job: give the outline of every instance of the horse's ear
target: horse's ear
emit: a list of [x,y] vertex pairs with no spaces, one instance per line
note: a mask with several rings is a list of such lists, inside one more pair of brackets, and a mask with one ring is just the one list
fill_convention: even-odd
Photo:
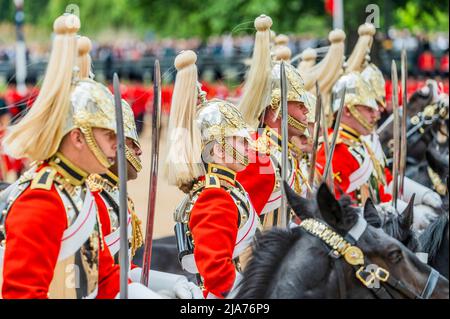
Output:
[[415,192],[411,197],[409,202],[407,206],[402,213],[401,212],[399,223],[400,221],[400,225],[403,230],[410,230],[413,224],[414,220],[414,211],[413,206],[414,208],[414,204]]
[[319,187],[317,193],[317,201],[319,208],[321,214],[325,222],[327,222],[331,226],[337,226],[343,218],[343,211],[339,203],[335,198],[326,184],[322,183]]
[[303,220],[309,218],[315,218],[312,206],[312,201],[305,199],[300,196],[290,187],[286,181],[283,181],[283,184],[289,205],[293,210],[298,217]]
[[368,223],[372,226],[377,228],[381,228],[382,224],[382,222],[378,212],[371,199],[369,198],[368,198],[365,203],[364,210],[364,217]]

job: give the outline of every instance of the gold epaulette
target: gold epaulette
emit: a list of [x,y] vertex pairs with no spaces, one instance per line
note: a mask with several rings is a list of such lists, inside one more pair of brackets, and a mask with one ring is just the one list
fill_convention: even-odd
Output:
[[357,146],[358,142],[357,140],[351,138],[347,138],[346,136],[339,135],[336,140],[336,144],[344,144],[350,147],[354,147]]
[[218,176],[214,174],[206,174],[205,177],[205,189],[212,188],[221,188],[220,180]]
[[50,167],[46,167],[37,172],[32,181],[30,187],[32,189],[37,189],[50,190],[52,186],[56,176],[57,172],[54,168]]

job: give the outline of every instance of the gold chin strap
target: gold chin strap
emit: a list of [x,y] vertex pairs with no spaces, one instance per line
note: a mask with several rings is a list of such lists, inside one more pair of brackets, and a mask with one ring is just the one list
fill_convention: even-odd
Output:
[[126,158],[135,170],[135,171],[139,173],[142,169],[142,165],[140,159],[133,154],[133,153],[128,146],[125,146],[125,154]]
[[[288,125],[298,130],[302,133],[308,132],[307,131],[308,126],[305,124],[299,121],[290,115],[288,115]],[[278,119],[281,119],[281,115],[279,112],[278,117]]]
[[374,125],[372,125],[368,122],[366,120],[355,107],[354,105],[347,105],[347,108],[353,117],[365,128],[370,131],[373,131],[374,129]]
[[93,135],[92,129],[89,127],[85,126],[81,126],[80,129],[83,134],[84,135],[89,148],[95,156],[97,159],[104,167],[109,168],[114,164],[110,162],[98,145]]
[[248,166],[249,162],[248,156],[244,155],[238,151],[232,146],[228,143],[226,141],[223,145],[225,152],[226,153],[231,156],[237,161],[241,164],[245,166]]

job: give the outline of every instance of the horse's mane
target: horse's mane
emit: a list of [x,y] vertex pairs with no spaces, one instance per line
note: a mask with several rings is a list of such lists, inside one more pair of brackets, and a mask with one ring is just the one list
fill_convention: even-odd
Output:
[[300,228],[296,228],[287,230],[286,229],[272,228],[274,229],[257,234],[252,246],[253,250],[253,254],[244,272],[244,277],[240,285],[236,299],[252,299],[267,298],[268,287],[273,279],[274,272],[279,266],[294,243],[300,238],[302,233]]
[[[242,299],[249,299],[268,298],[267,292],[274,277],[274,273],[279,267],[292,246],[300,239],[303,233],[303,229],[297,227],[289,230],[276,228],[260,233],[256,235],[253,244],[253,254],[244,272],[243,280],[240,284],[239,291],[235,298]],[[358,218],[358,208],[353,207],[351,197],[344,195],[339,199],[339,203],[344,213],[344,217],[347,223],[352,223]],[[311,205],[309,208],[317,212],[309,212],[311,216],[317,216],[318,209],[318,205]]]
[[449,219],[448,213],[448,202],[443,204],[442,210],[443,210],[438,218],[423,232],[419,238],[423,251],[429,254],[429,260],[432,260],[436,255],[441,245],[443,239],[445,235],[444,233],[447,227]]

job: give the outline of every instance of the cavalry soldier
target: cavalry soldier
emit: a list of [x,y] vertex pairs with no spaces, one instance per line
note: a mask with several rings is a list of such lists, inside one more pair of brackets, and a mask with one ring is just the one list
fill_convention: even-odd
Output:
[[[386,97],[385,82],[383,74],[376,65],[370,62],[370,53],[376,29],[372,24],[366,23],[360,26],[358,30],[359,38],[347,62],[347,72],[355,71],[361,73],[361,77],[367,83],[369,88],[378,108],[378,116],[386,110]],[[414,205],[426,205],[437,209],[442,203],[437,193],[426,187],[406,177],[405,178],[403,202],[398,200],[401,206],[405,206],[407,201],[411,198],[412,194],[416,193],[414,200]],[[374,158],[381,166],[380,174],[384,173],[384,180],[389,184],[392,179],[390,171],[386,166],[386,158],[378,135],[374,127],[370,127],[370,132],[360,137],[373,153]],[[364,124],[364,117],[360,117],[360,122]]]
[[[85,179],[92,173],[105,174],[116,157],[116,136],[114,98],[106,87],[90,79],[80,77],[80,69],[76,65],[76,33],[81,25],[76,15],[66,14],[56,19],[54,23],[55,38],[42,88],[33,106],[26,116],[9,131],[4,140],[5,149],[14,157],[26,157],[36,163],[7,189],[1,193],[2,216],[0,221],[3,240],[0,249],[0,258],[2,267],[2,298],[115,298],[119,291],[119,266],[114,264],[113,258],[104,240],[102,224],[109,219],[107,210],[97,205],[99,193],[90,191]],[[130,297],[159,297],[144,286],[134,283],[129,285]]]
[[[249,194],[256,209],[264,216],[263,225],[265,229],[281,225],[281,215],[278,211],[281,203],[281,161],[282,157],[281,146],[281,106],[280,71],[281,59],[288,59],[291,51],[286,47],[278,47],[276,54],[278,61],[271,61],[269,42],[270,28],[272,21],[269,17],[262,15],[255,20],[255,26],[257,30],[252,61],[244,89],[244,93],[239,108],[243,115],[244,120],[256,131],[253,136],[258,154],[255,161],[249,164],[247,168],[238,174],[238,179],[242,184]],[[296,145],[303,147],[301,138],[310,136],[308,122],[314,122],[314,110],[315,98],[304,90],[303,82],[297,70],[291,65],[285,62],[287,83],[288,119],[288,130],[291,141],[288,145],[289,165],[287,174],[289,185],[300,194],[306,194],[308,187],[308,172],[302,169],[300,163],[306,153]]]
[[[120,244],[119,188],[118,166],[116,161],[104,174],[92,174],[87,178],[87,183],[93,193],[97,193],[100,195],[95,197],[97,206],[102,210],[107,210],[109,219],[102,220],[101,225],[105,243],[114,259],[116,264],[118,263]],[[139,142],[137,128],[135,122],[135,118],[132,109],[126,101],[122,100],[123,115],[125,142],[125,154],[127,162],[127,176],[128,180],[134,180],[142,169],[141,158],[142,150]],[[151,280],[149,283],[149,288],[165,297],[176,297],[184,299],[201,296],[200,288],[189,282],[185,276],[166,273],[158,271],[151,271]],[[140,282],[141,276],[141,268],[136,265],[131,264],[131,260],[135,255],[137,251],[143,244],[143,237],[140,220],[136,213],[133,200],[128,196],[128,230],[130,245],[129,253],[131,270],[130,273],[130,279],[134,282]],[[86,37],[80,37],[78,40],[78,65],[80,69],[80,77],[85,78],[92,77],[89,52],[92,46],[90,40]]]
[[204,296],[208,298],[220,298],[229,297],[240,280],[240,273],[244,266],[242,258],[250,246],[252,238],[259,225],[259,219],[244,189],[236,179],[236,173],[244,169],[249,164],[248,149],[250,137],[245,123],[236,107],[230,103],[216,99],[207,101],[203,91],[198,92],[197,78],[196,55],[191,51],[184,51],[175,58],[175,66],[178,71],[176,78],[170,116],[168,140],[169,149],[166,161],[166,170],[170,184],[176,185],[187,194],[175,212],[176,232],[180,261],[184,269],[197,275],[200,284],[204,289]]
[[[360,205],[364,204],[367,198],[371,198],[375,204],[381,204],[390,205],[392,198],[390,189],[392,184],[392,176],[386,165],[385,157],[380,144],[369,141],[367,135],[377,136],[374,131],[379,115],[379,109],[374,91],[358,72],[350,72],[341,77],[333,88],[333,112],[336,113],[340,104],[340,95],[345,85],[346,92],[342,117],[335,148],[332,159],[333,177],[335,188],[335,193],[338,197],[341,191],[348,194]],[[404,202],[408,202],[412,195],[416,193],[415,204],[432,204],[436,198],[434,192],[411,180],[405,178]],[[317,168],[322,175],[326,162],[323,144],[317,154]],[[331,128],[328,134],[335,134]],[[400,206],[406,207],[406,203]]]
[[[342,90],[346,86],[346,92],[343,112],[335,148],[332,159],[333,175],[334,184],[336,189],[335,194],[339,195],[341,191],[347,193],[360,204],[364,204],[366,199],[370,197],[375,203],[391,201],[391,195],[387,193],[385,188],[391,180],[391,176],[384,171],[385,163],[380,161],[375,155],[377,150],[373,151],[370,144],[360,137],[372,133],[379,116],[378,107],[373,92],[367,83],[358,72],[351,72],[341,77],[333,87],[333,101],[332,106],[334,115],[338,110],[341,102],[339,98]],[[317,155],[317,167],[320,174],[322,174],[326,164],[324,145],[322,144]],[[329,135],[334,134],[333,129],[329,129]]]

